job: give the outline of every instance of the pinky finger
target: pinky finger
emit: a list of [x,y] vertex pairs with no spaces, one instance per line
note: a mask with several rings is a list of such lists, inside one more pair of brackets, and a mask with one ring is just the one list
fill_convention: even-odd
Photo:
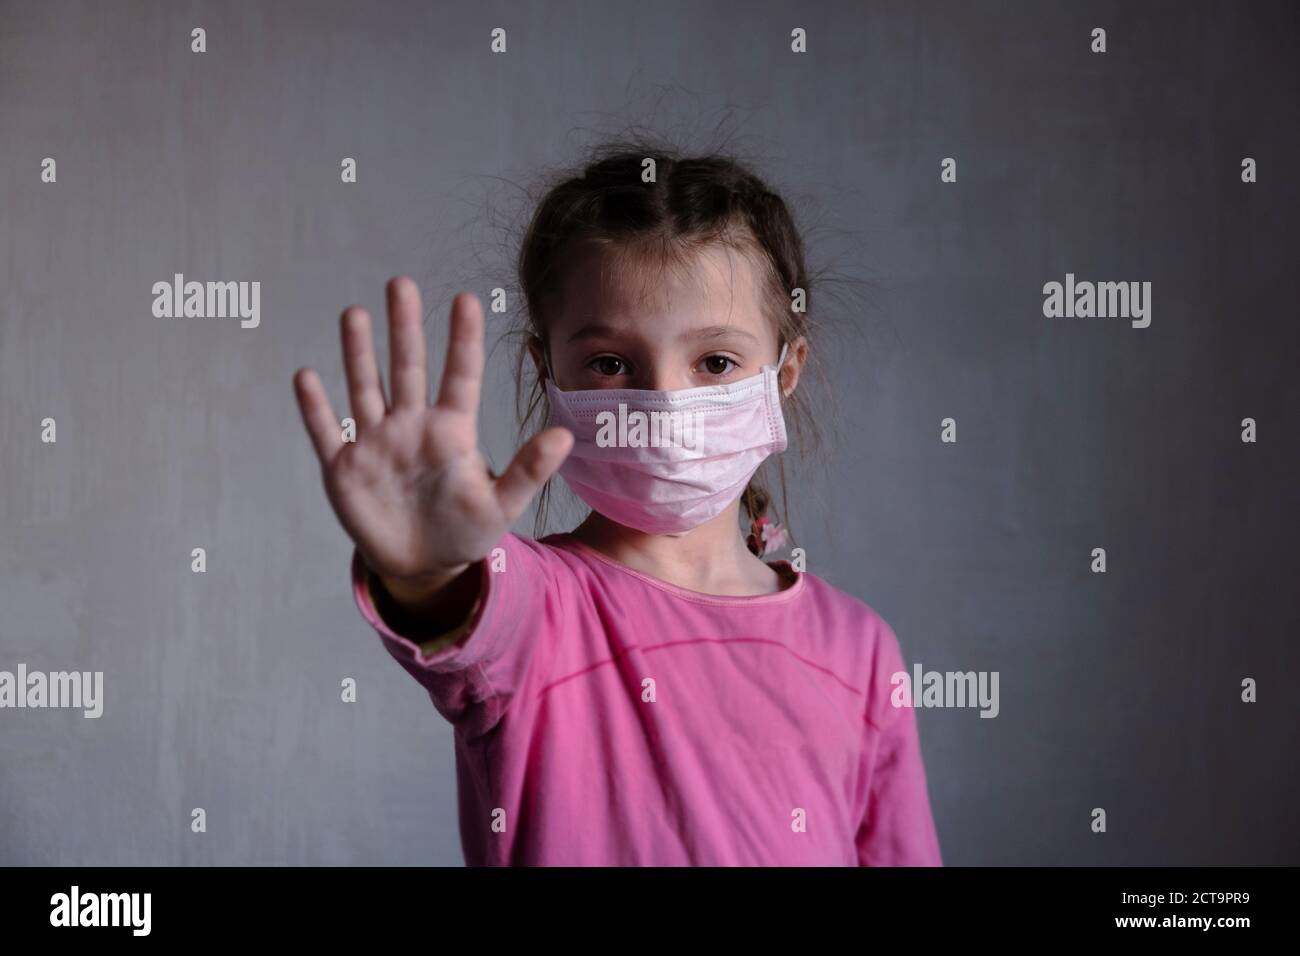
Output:
[[322,465],[328,464],[338,452],[343,443],[340,426],[318,374],[312,368],[299,369],[294,378],[295,393],[304,424]]

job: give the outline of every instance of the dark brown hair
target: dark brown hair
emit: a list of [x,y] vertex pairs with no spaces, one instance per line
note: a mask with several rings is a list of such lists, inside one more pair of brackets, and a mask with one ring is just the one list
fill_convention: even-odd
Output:
[[[559,304],[565,268],[578,248],[593,244],[608,248],[633,267],[686,267],[703,246],[720,243],[750,257],[766,285],[761,298],[781,342],[790,342],[810,334],[812,292],[802,237],[784,200],[741,161],[721,154],[684,156],[674,148],[635,140],[598,145],[582,168],[562,173],[538,201],[518,249],[517,268],[523,304],[517,361],[517,400],[523,433],[536,418],[544,421],[547,410],[544,388],[529,359],[528,342],[534,338],[546,344],[548,324]],[[817,427],[798,391],[783,400],[782,409],[792,438],[804,452],[818,442]],[[751,523],[772,511],[772,494],[762,468],[742,494],[742,506]],[[777,455],[774,460],[780,487],[782,519],[788,524],[788,497],[783,464]],[[539,498],[535,533],[545,530],[550,483]],[[646,159],[654,160],[655,181],[642,181]],[[792,297],[795,289],[803,289],[803,312],[793,310]]]

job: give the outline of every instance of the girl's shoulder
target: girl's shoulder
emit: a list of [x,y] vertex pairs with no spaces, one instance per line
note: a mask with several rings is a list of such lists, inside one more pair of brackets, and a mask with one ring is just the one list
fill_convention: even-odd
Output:
[[822,609],[821,630],[828,637],[827,652],[853,675],[853,684],[863,693],[865,704],[864,717],[877,731],[895,725],[899,712],[893,704],[895,687],[908,676],[908,664],[903,645],[888,620],[866,601],[834,586],[822,578],[809,574],[806,578],[810,605]]
[[893,628],[883,615],[865,600],[836,586],[812,572],[802,572],[801,577],[804,581],[807,604],[815,609],[826,627],[834,630],[850,632],[872,644],[880,644],[883,649],[898,654],[898,640]]

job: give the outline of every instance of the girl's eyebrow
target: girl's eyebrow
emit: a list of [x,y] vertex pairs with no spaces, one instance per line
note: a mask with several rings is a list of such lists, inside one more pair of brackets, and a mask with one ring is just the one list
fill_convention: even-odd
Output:
[[582,327],[570,336],[566,342],[572,342],[586,339],[599,338],[611,338],[623,334],[623,330],[605,325],[595,324]]
[[711,326],[690,332],[686,337],[696,339],[713,339],[731,336],[742,336],[755,342],[759,341],[757,336],[743,329],[733,326]]
[[[686,333],[681,337],[691,339],[717,339],[732,336],[741,336],[758,343],[758,337],[743,329],[733,326],[710,326]],[[594,324],[581,327],[568,338],[569,343],[587,339],[614,338],[628,334],[628,330],[600,324]]]

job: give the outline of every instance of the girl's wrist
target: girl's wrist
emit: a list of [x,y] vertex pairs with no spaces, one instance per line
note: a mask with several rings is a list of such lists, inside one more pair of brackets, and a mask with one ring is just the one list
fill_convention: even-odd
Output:
[[379,586],[371,588],[372,599],[381,618],[398,633],[422,644],[430,635],[441,635],[464,624],[470,617],[481,596],[482,585],[478,562],[450,569],[433,576],[423,576],[417,580],[406,578],[391,579],[375,574],[374,578]]
[[389,597],[406,613],[418,613],[432,609],[440,603],[439,599],[450,583],[462,575],[470,567],[469,563],[416,578],[401,578],[375,574],[378,580]]

